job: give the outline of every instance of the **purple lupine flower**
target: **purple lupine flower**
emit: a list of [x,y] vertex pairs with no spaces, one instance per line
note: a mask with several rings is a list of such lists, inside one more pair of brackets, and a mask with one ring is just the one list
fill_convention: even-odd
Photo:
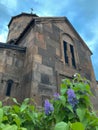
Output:
[[70,103],[73,108],[77,105],[78,101],[76,98],[71,98],[73,99],[69,98],[68,99],[69,104]]
[[60,96],[59,93],[54,93],[54,95],[53,95],[55,100],[60,100]]
[[74,92],[74,90],[70,89],[69,88],[67,92],[68,96],[68,101],[73,108],[77,105],[78,101],[76,98],[76,96]]
[[49,101],[50,100],[45,100],[44,108],[45,112],[46,116],[47,115],[51,114],[52,111],[54,111],[54,107],[53,106]]
[[76,96],[74,92],[74,90],[70,89],[69,88],[67,92],[68,96],[68,97],[73,98],[77,97]]

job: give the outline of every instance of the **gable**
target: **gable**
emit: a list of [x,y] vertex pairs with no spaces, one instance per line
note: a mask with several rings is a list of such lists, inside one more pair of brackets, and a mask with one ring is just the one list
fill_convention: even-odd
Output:
[[56,23],[56,27],[57,25],[62,31],[61,35],[64,33],[70,36],[72,39],[77,41],[81,43],[85,49],[89,51],[91,55],[93,53],[91,51],[86,44],[77,32],[72,25],[68,20],[67,17],[64,22],[60,23]]

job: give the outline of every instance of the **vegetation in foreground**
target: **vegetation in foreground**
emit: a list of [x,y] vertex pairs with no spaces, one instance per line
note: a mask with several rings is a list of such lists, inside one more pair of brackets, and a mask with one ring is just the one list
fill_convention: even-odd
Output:
[[62,82],[61,86],[60,93],[56,93],[54,94],[52,99],[50,100],[46,99],[44,105],[44,107],[40,110],[39,110],[33,105],[34,103],[33,99],[30,99],[28,98],[23,101],[22,104],[18,103],[16,99],[14,98],[12,99],[14,103],[14,105],[10,106],[3,106],[1,101],[0,103],[0,130],[98,130],[98,118],[93,110],[93,107],[90,100],[90,96],[92,96],[90,89],[89,81],[88,81],[84,78],[80,78],[82,77],[78,74],[77,74],[73,77],[75,78],[71,81],[68,79],[64,79]]

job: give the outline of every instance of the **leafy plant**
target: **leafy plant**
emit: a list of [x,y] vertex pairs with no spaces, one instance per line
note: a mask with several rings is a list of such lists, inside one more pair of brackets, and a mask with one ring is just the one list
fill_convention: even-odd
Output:
[[11,106],[3,106],[1,101],[0,103],[0,130],[47,130],[98,130],[98,118],[96,114],[93,110],[92,104],[90,100],[90,96],[92,96],[92,93],[90,89],[90,83],[84,78],[83,78],[78,74],[77,73],[71,82],[69,79],[64,79],[61,84],[61,86],[60,93],[55,93],[53,99],[49,100],[45,100],[44,108],[38,110],[34,104],[34,103],[33,99],[26,98],[21,104],[17,102],[18,101],[14,98],[12,99],[13,101],[13,105]]

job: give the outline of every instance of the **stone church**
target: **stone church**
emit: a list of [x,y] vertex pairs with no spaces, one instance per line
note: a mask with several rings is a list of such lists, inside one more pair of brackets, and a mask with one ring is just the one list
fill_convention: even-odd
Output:
[[92,53],[86,44],[74,28],[70,22],[66,17],[40,17],[35,14],[20,13],[19,15],[12,17],[8,25],[9,30],[6,44],[0,42],[0,98],[1,100],[8,96],[14,97],[21,101],[26,97],[30,97],[34,98],[36,102],[40,105],[42,105],[43,99],[51,97],[55,91],[59,92],[61,79],[68,78],[72,79],[72,78],[75,73],[79,73],[86,78],[91,81],[91,88],[93,93],[95,94],[96,81],[92,65],[91,58]]

